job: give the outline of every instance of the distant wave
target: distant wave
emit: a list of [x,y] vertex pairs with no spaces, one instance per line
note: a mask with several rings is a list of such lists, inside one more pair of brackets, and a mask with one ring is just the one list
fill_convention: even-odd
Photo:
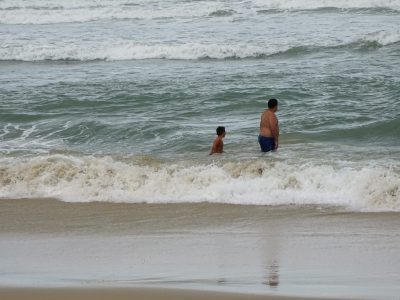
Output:
[[31,1],[15,0],[0,1],[0,24],[47,24],[77,22],[87,22],[99,20],[124,19],[146,19],[181,18],[226,17],[235,15],[250,16],[256,13],[272,13],[278,11],[325,10],[354,11],[361,13],[378,13],[385,12],[400,13],[400,5],[399,1],[383,0],[358,0],[354,1],[342,0],[305,0],[301,1],[293,0],[274,1],[252,0],[243,5],[242,1],[223,2],[207,1],[199,1],[153,2],[149,3],[141,2],[128,3],[124,0],[113,1],[109,0],[98,1],[94,0],[55,1],[37,0]]
[[275,48],[265,49],[261,47],[245,45],[191,44],[180,44],[170,45],[166,44],[156,45],[138,45],[133,42],[128,41],[120,43],[109,43],[106,45],[90,45],[92,46],[80,45],[57,46],[49,45],[45,46],[39,45],[28,45],[20,47],[7,47],[0,48],[0,56],[2,61],[43,61],[48,60],[55,61],[62,60],[81,61],[104,60],[112,61],[121,60],[162,59],[191,60],[202,59],[228,59],[257,58],[271,55],[288,50]]
[[399,135],[400,131],[400,119],[391,119],[393,120],[388,120],[376,122],[363,126],[358,126],[353,128],[345,129],[336,129],[333,131],[323,132],[318,135],[326,140],[344,139],[348,139],[353,141],[357,140],[374,141],[378,141],[393,140],[394,137]]
[[377,48],[387,46],[394,44],[400,43],[400,29],[399,31],[389,32],[383,31],[373,32],[366,35],[355,40],[344,43],[339,43],[335,45],[317,46],[312,46],[306,45],[304,46],[292,47],[285,51],[280,52],[279,54],[296,54],[316,52],[346,48],[356,50],[367,50],[373,48]]
[[230,16],[235,14],[237,12],[231,9],[227,9],[223,10],[223,9],[221,10],[217,10],[210,13],[209,16],[220,17]]
[[396,44],[400,42],[400,29],[399,31],[391,33],[383,31],[374,32],[367,35],[356,42],[362,45],[367,46],[371,45],[371,44],[379,46],[385,46],[393,44]]
[[208,16],[218,17],[229,16],[235,13],[234,9],[227,8],[222,4],[214,2],[200,3],[196,3],[186,2],[175,5],[165,6],[162,1],[153,5],[143,3],[136,5],[128,5],[127,3],[119,1],[101,1],[102,5],[92,1],[82,1],[81,5],[75,2],[65,2],[59,5],[44,3],[39,3],[39,6],[24,6],[21,2],[21,6],[12,5],[8,6],[4,4],[0,6],[0,24],[43,24],[66,23],[80,23],[101,20],[119,20],[132,19],[145,20],[174,18],[178,19],[183,18],[210,17]]
[[348,10],[351,11],[355,10],[361,12],[376,12],[387,11],[400,12],[400,4],[398,1],[386,0],[355,0],[351,1],[345,0],[304,0],[300,1],[296,0],[278,0],[272,1],[254,0],[253,2],[256,7],[260,8],[259,12],[267,12],[270,10],[300,11],[298,10],[339,10],[344,11]]
[[56,45],[38,45],[30,44],[19,46],[3,45],[0,49],[0,61],[85,61],[104,60],[108,61],[129,60],[156,59],[188,60],[209,59],[259,59],[279,55],[301,55],[316,52],[346,48],[356,50],[364,50],[391,45],[400,42],[400,31],[390,33],[386,32],[378,32],[369,34],[354,41],[334,45],[320,46],[302,45],[304,46],[272,46],[274,45],[263,46],[243,44],[227,45],[193,43],[181,44],[163,44],[143,45],[137,44],[132,41],[113,41],[106,44]]
[[247,205],[315,205],[338,206],[357,211],[400,211],[400,175],[399,170],[369,166],[361,169],[338,168],[328,165],[314,165],[306,164],[290,165],[285,163],[262,160],[235,162],[226,162],[220,165],[212,164],[162,163],[149,157],[138,160],[117,160],[111,157],[83,157],[59,155],[52,155],[43,157],[29,158],[3,158],[0,162],[0,198],[22,198],[52,197],[69,202],[89,202],[96,201],[138,203],[188,203],[205,202]]

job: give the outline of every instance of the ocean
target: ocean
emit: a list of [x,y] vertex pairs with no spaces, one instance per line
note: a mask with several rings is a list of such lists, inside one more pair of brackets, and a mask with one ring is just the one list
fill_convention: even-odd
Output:
[[[400,212],[400,1],[378,0],[331,1],[297,0],[270,1],[108,0],[31,0],[1,0],[0,9],[0,197],[6,199],[29,198],[54,198],[67,202],[186,203],[203,202],[248,205],[312,205],[364,212]],[[281,129],[280,148],[276,153],[261,154],[257,140],[259,119],[270,97],[279,100],[278,117]],[[226,126],[223,155],[208,155],[217,126]]]

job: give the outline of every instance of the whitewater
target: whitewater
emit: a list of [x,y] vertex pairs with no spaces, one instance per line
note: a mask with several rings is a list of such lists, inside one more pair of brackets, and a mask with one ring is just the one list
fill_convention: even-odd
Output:
[[323,207],[334,206],[353,211],[399,211],[400,181],[399,168],[390,168],[364,167],[360,169],[338,168],[331,165],[320,165],[302,164],[290,165],[282,161],[259,159],[251,161],[233,162],[215,162],[207,164],[179,163],[165,163],[147,158],[131,159],[115,159],[108,157],[79,157],[54,155],[49,157],[43,157],[15,162],[15,160],[2,161],[0,194],[5,198],[54,198],[69,202],[90,202],[95,201],[137,203],[193,203],[204,202],[249,205],[314,205]]

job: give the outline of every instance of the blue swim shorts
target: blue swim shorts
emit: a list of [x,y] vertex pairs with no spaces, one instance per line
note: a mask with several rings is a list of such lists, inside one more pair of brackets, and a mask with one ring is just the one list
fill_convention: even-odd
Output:
[[258,137],[258,141],[260,145],[262,153],[263,152],[267,152],[271,151],[275,149],[275,138],[271,137],[266,137],[259,135]]

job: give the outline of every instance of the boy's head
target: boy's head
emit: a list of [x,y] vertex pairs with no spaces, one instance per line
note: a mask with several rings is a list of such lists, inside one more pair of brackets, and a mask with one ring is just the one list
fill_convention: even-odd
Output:
[[219,126],[218,128],[217,126],[216,133],[219,137],[220,136],[224,134],[225,132],[225,127],[221,126]]
[[269,99],[268,104],[268,108],[273,109],[276,107],[277,107],[278,103],[277,99],[271,98],[273,99]]

